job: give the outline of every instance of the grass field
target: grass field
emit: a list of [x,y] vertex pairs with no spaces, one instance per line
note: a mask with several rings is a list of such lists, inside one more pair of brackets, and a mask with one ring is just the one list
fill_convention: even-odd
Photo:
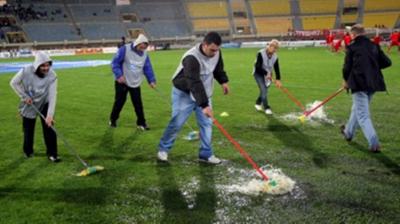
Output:
[[[35,158],[25,159],[22,152],[22,135],[21,120],[17,114],[18,98],[8,85],[13,74],[0,75],[0,223],[400,223],[400,217],[400,112],[400,56],[394,52],[390,55],[394,65],[384,71],[389,94],[383,93],[376,94],[371,106],[373,120],[381,141],[383,154],[368,153],[366,141],[360,131],[351,144],[344,141],[339,133],[339,126],[345,122],[350,112],[351,95],[342,94],[327,104],[325,108],[330,119],[335,120],[334,124],[301,124],[294,121],[283,120],[280,116],[300,110],[284,94],[274,87],[270,88],[269,99],[275,115],[269,117],[255,111],[254,104],[258,91],[251,73],[257,49],[224,50],[223,54],[226,70],[230,78],[231,95],[223,96],[220,86],[216,85],[213,99],[214,111],[218,119],[260,165],[273,164],[297,182],[293,193],[281,196],[262,195],[254,196],[226,192],[223,186],[235,184],[247,177],[253,171],[249,165],[218,130],[214,127],[213,144],[216,155],[228,161],[219,166],[205,166],[197,163],[198,142],[188,142],[181,138],[191,130],[185,127],[169,157],[170,165],[156,163],[157,144],[170,117],[169,99],[161,97],[144,83],[142,89],[146,118],[151,129],[148,133],[136,131],[135,122],[136,118],[130,100],[126,103],[116,129],[108,128],[108,119],[114,96],[113,78],[109,66],[61,70],[57,71],[59,79],[56,113],[56,126],[90,164],[104,166],[106,171],[86,178],[73,176],[83,168],[59,141],[59,151],[63,161],[58,164],[51,164],[46,160],[41,128],[38,121],[35,139]],[[283,84],[304,104],[323,99],[341,86],[341,70],[344,54],[335,55],[323,49],[307,49],[293,50],[281,49],[279,53]],[[171,88],[170,79],[184,51],[151,52],[151,57],[158,81],[158,88],[165,94],[169,95]],[[111,59],[112,55],[57,57],[54,60]],[[230,117],[219,117],[220,112],[229,112]],[[192,116],[189,122],[194,127],[195,122]]]

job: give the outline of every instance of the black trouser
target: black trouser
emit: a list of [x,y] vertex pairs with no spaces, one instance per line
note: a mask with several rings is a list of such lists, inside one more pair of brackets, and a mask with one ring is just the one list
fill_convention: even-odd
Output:
[[[26,155],[29,155],[33,153],[34,135],[35,128],[36,118],[32,119],[24,117],[23,118],[23,122],[24,142],[23,149]],[[57,144],[57,138],[56,134],[51,128],[47,126],[45,120],[40,117],[45,143],[47,150],[47,155],[57,157],[57,151],[58,153]],[[46,104],[41,111],[42,114],[45,115],[47,114],[48,106],[48,104]]]
[[140,86],[136,88],[132,88],[127,86],[128,85],[117,83],[119,82],[115,81],[115,99],[110,118],[111,121],[114,122],[119,118],[120,111],[121,111],[125,103],[128,91],[129,91],[132,103],[134,107],[137,118],[136,124],[139,125],[146,125],[146,123],[144,115],[143,106],[141,96],[141,91]]

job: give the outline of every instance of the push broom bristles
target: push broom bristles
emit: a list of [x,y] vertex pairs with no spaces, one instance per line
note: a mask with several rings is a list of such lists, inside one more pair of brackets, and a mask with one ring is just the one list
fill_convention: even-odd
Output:
[[[78,155],[77,151],[73,148],[62,134],[58,132],[54,126],[50,126],[51,129],[53,130],[57,137],[59,137],[63,142],[65,146],[81,163],[85,168],[85,169],[78,173],[77,176],[88,176],[104,170],[104,167],[100,166],[90,166]],[[38,113],[41,118],[45,120],[45,118],[44,116],[38,109],[35,105],[31,104],[32,108]]]
[[306,120],[307,117],[319,108],[341,93],[345,88],[342,87],[340,88],[332,94],[326,98],[320,103],[316,106],[307,111],[304,111],[303,115],[299,116],[298,118],[300,122],[304,124]]
[[104,170],[104,167],[100,166],[90,166],[92,167],[88,167],[83,170],[77,174],[75,175],[78,176],[88,176],[94,174],[103,170]]
[[266,169],[265,171],[257,165],[254,161],[249,155],[230,135],[214,117],[213,122],[221,132],[235,147],[245,159],[249,162],[262,178],[264,180],[253,180],[248,183],[249,184],[243,188],[252,189],[249,191],[259,192],[263,192],[273,194],[284,194],[289,192],[293,189],[295,182],[280,172],[280,170],[274,169]]

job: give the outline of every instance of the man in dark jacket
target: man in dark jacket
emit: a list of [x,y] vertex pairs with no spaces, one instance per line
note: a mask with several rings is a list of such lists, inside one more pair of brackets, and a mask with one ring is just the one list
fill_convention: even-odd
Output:
[[391,66],[391,61],[381,50],[379,45],[375,45],[366,37],[364,28],[361,25],[357,24],[351,27],[351,34],[353,41],[347,48],[343,71],[344,87],[351,90],[352,93],[353,103],[350,117],[346,125],[341,127],[341,131],[347,141],[351,141],[354,136],[357,127],[361,127],[362,130],[369,144],[369,149],[373,152],[380,152],[380,144],[376,133],[370,118],[369,105],[373,95],[377,91],[387,91],[381,69]]
[[211,106],[211,99],[213,92],[213,81],[215,78],[222,87],[224,94],[228,94],[229,90],[228,83],[228,78],[224,69],[222,55],[220,50],[220,46],[222,41],[220,35],[215,32],[210,32],[204,38],[202,43],[196,45],[185,53],[173,77],[172,104],[172,117],[159,143],[158,160],[168,162],[168,155],[174,143],[178,133],[193,111],[195,112],[198,125],[200,129],[200,138],[199,161],[211,164],[218,164],[222,161],[214,155],[211,144],[212,130],[212,122],[213,114]]

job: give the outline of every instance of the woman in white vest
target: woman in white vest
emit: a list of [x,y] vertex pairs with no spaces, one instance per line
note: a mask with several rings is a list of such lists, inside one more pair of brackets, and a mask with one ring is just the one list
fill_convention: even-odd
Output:
[[117,125],[117,120],[126,100],[127,94],[129,92],[133,106],[134,106],[137,119],[136,123],[139,130],[150,130],[146,123],[141,95],[141,91],[140,86],[143,80],[143,76],[145,76],[151,88],[155,88],[156,84],[156,80],[149,57],[146,51],[148,44],[148,39],[143,34],[139,34],[138,38],[133,43],[129,43],[119,48],[117,53],[112,61],[112,70],[114,74],[115,82],[115,99],[110,117],[109,126],[115,128]]
[[53,162],[59,162],[60,160],[57,154],[57,137],[55,132],[50,128],[53,124],[53,119],[55,110],[57,89],[57,79],[56,74],[52,68],[51,70],[52,61],[48,55],[42,52],[36,52],[35,60],[32,64],[21,69],[13,78],[10,83],[11,86],[20,98],[21,100],[19,111],[23,119],[23,124],[24,138],[23,149],[26,157],[29,158],[33,156],[34,133],[36,118],[38,114],[32,105],[34,105],[40,112],[46,116],[45,119],[41,119],[44,138],[47,150],[48,159]]
[[216,79],[222,86],[224,94],[229,93],[228,78],[224,70],[222,56],[219,48],[222,41],[220,35],[215,32],[210,32],[204,38],[202,43],[197,45],[189,50],[184,54],[180,63],[173,77],[172,104],[172,117],[159,143],[158,160],[165,162],[168,161],[168,154],[173,145],[178,133],[193,111],[196,113],[196,117],[200,130],[200,138],[199,161],[213,164],[217,164],[222,161],[214,155],[211,144],[212,126],[212,119],[213,115],[211,107],[211,99],[213,92],[213,80]]
[[275,83],[278,88],[281,87],[280,76],[280,71],[278,57],[276,53],[279,47],[279,43],[277,39],[272,39],[265,49],[261,49],[258,53],[256,62],[254,68],[253,74],[260,91],[259,96],[256,101],[255,107],[257,111],[265,111],[266,115],[271,115],[272,111],[270,106],[268,102],[267,93],[268,95],[268,89],[272,81],[272,73],[274,69],[276,78]]

